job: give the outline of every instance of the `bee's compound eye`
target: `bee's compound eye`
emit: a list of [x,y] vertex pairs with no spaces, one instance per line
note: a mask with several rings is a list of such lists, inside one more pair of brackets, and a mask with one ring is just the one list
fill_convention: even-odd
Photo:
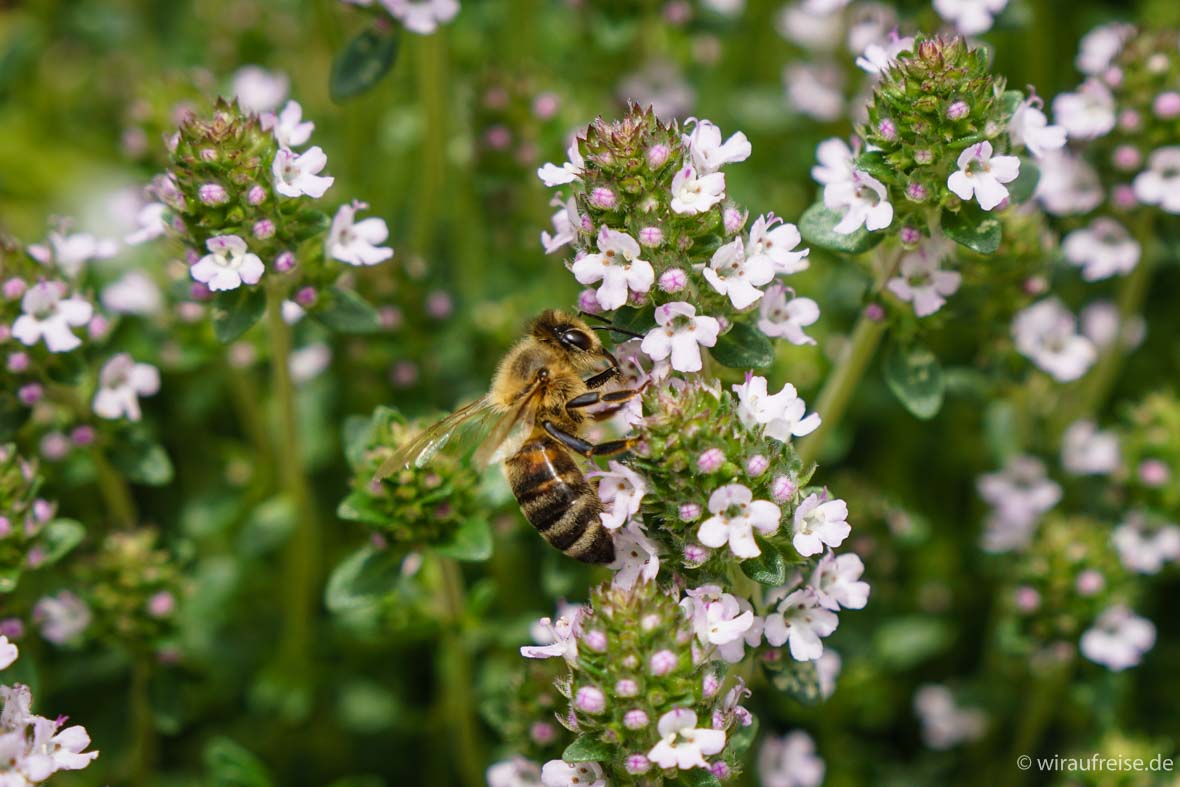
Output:
[[587,351],[591,349],[592,345],[592,339],[584,332],[577,330],[568,330],[563,333],[561,337],[561,341],[564,345],[576,348],[583,351]]

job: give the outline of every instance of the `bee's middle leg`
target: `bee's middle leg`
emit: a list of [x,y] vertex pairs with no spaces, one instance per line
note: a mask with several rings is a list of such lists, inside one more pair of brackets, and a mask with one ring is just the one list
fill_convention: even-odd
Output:
[[571,450],[586,457],[615,455],[627,452],[638,442],[635,438],[628,438],[595,444],[562,429],[550,421],[546,420],[541,423],[546,432]]
[[638,389],[625,389],[602,393],[598,391],[589,391],[573,398],[566,402],[565,407],[567,411],[588,407],[601,403],[609,405],[620,405],[642,393],[642,388]]

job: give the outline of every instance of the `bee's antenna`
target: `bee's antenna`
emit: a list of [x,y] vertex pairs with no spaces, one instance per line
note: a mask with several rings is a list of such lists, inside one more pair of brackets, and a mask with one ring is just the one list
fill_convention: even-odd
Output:
[[602,325],[600,326],[590,326],[592,330],[600,331],[613,332],[633,338],[643,338],[644,335],[639,333],[624,329],[611,325]]
[[612,321],[597,314],[584,311],[579,311],[578,313],[580,317],[587,319],[594,320],[606,324],[610,324]]

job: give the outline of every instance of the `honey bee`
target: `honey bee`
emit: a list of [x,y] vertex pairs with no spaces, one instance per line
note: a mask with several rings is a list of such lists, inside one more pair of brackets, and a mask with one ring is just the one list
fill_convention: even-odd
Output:
[[550,544],[576,560],[594,564],[611,563],[615,558],[614,543],[601,521],[602,503],[572,454],[588,457],[622,454],[631,448],[634,440],[629,438],[594,444],[580,436],[589,421],[607,419],[642,389],[617,390],[604,393],[598,390],[620,374],[618,361],[601,343],[595,330],[611,331],[634,337],[634,333],[610,325],[590,326],[578,316],[548,309],[532,321],[525,335],[500,362],[488,393],[431,426],[396,451],[378,470],[374,482],[405,466],[425,466],[459,428],[478,423],[489,429],[473,457],[478,468],[501,460],[505,475],[526,518]]

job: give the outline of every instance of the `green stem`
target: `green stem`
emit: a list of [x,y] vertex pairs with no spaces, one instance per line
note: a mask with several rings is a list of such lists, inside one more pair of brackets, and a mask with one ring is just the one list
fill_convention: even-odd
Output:
[[131,758],[131,783],[139,787],[145,787],[152,783],[152,777],[156,746],[156,734],[150,698],[150,684],[152,668],[151,657],[147,654],[135,654],[132,666],[130,693]]
[[1030,676],[1032,684],[1024,696],[1021,718],[1009,754],[997,764],[998,772],[1005,776],[998,781],[1018,787],[1025,782],[1029,772],[1015,767],[1018,758],[1025,755],[1035,758],[1045,730],[1054,718],[1060,706],[1063,692],[1068,684],[1072,666],[1072,662],[1053,666],[1047,674]]
[[125,529],[133,528],[138,521],[137,509],[129,486],[125,478],[112,466],[100,447],[95,445],[91,452],[100,494],[117,527]]
[[274,395],[279,407],[279,416],[274,458],[285,494],[296,512],[295,528],[286,547],[282,637],[279,653],[280,662],[298,675],[303,675],[310,660],[318,589],[320,538],[310,486],[303,472],[295,394],[289,370],[291,332],[281,313],[283,294],[280,285],[272,285],[267,292],[267,317]]
[[445,175],[446,147],[449,137],[446,102],[447,92],[446,54],[444,37],[438,34],[429,36],[416,36],[414,44],[418,93],[424,121],[421,163],[421,175],[415,189],[414,206],[415,210],[412,243],[416,252],[426,254],[431,250],[438,215],[436,205]]
[[473,680],[471,660],[462,632],[465,609],[463,576],[458,562],[450,558],[439,558],[441,578],[440,598],[446,617],[446,628],[440,646],[440,685],[442,720],[447,734],[454,736],[456,761],[455,765],[462,784],[478,787],[484,784],[484,759],[480,744],[475,711],[471,701],[473,694]]

